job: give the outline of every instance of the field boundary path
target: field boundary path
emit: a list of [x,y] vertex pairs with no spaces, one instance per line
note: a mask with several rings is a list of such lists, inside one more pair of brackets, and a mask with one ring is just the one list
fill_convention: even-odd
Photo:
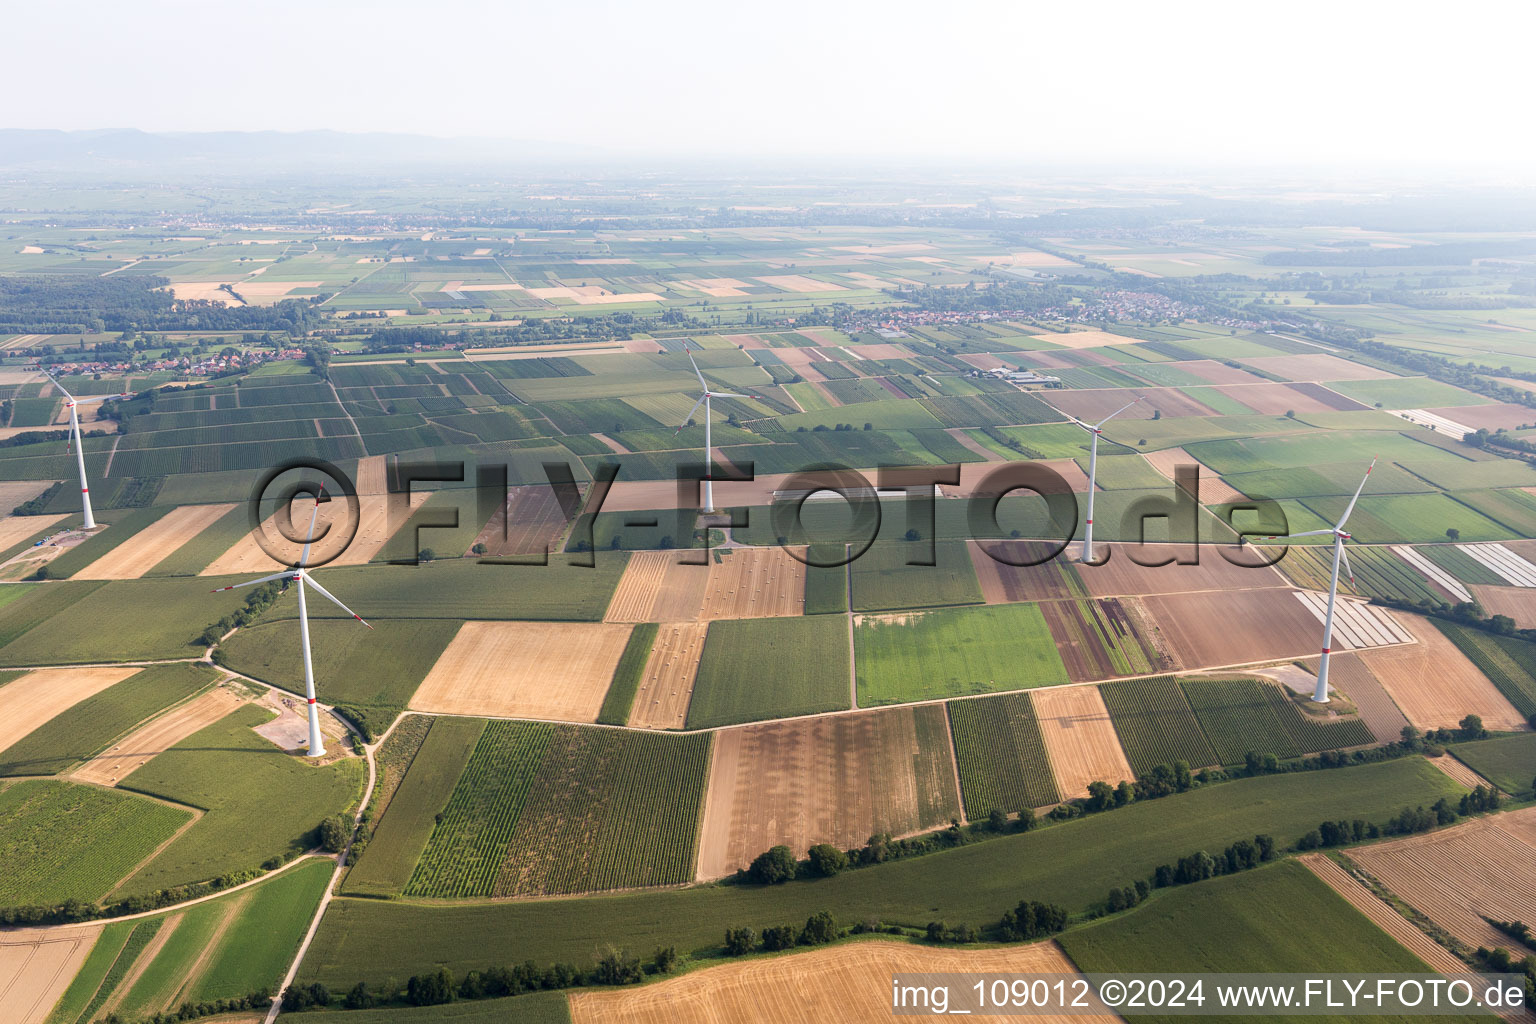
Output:
[[350,412],[340,398],[333,382],[327,377],[326,382],[332,392],[334,398],[352,427],[355,435],[363,447],[363,453],[366,458],[367,452],[366,444],[357,425]]
[[[849,665],[850,711],[859,711],[857,692],[857,673],[853,592],[853,583],[851,571],[852,558],[845,564],[845,596],[847,604],[847,618]],[[851,555],[851,545],[845,545],[845,555]]]

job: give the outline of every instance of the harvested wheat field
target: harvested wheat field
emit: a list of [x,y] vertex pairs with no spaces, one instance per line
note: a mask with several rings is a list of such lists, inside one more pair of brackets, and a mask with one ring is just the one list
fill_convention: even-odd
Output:
[[1473,769],[1450,754],[1446,753],[1438,757],[1428,758],[1429,762],[1453,780],[1469,789],[1474,789],[1481,786],[1497,789]]
[[599,623],[559,623],[466,621],[415,693],[408,706],[413,710],[449,714],[594,723],[631,630],[627,625]]
[[689,553],[676,551],[639,551],[631,555],[604,617],[604,622],[693,621],[700,618],[706,590],[715,567],[680,563]]
[[825,841],[844,848],[861,845],[878,831],[901,835],[938,826],[962,815],[945,711],[939,704],[817,717],[723,729],[715,734],[700,844],[698,879],[720,878],[746,866],[760,853],[782,842],[802,857],[810,846]]
[[1483,606],[1488,615],[1504,615],[1513,619],[1518,628],[1536,628],[1536,589],[1521,587],[1509,587],[1480,584],[1471,584],[1470,588],[1477,601]]
[[1045,341],[1065,348],[1078,349],[1138,344],[1142,339],[1094,330],[1085,331],[1053,332],[1031,336],[1037,340]]
[[[1179,558],[1188,556],[1190,546],[1159,543],[1140,545],[1119,542],[1095,542],[1095,557],[1108,560],[1100,565],[1077,565],[1077,571],[1091,596],[1103,597],[1287,588],[1291,585],[1274,567],[1233,564],[1222,552],[1234,552],[1230,545],[1201,544],[1198,550],[1199,564],[1183,565],[1175,561],[1165,565],[1142,565],[1132,559],[1132,555],[1144,562],[1156,562],[1168,557]],[[1081,551],[1081,543],[1073,543],[1062,557],[1077,558]],[[1255,559],[1254,551],[1241,551],[1233,557]]]
[[[50,480],[0,481],[0,516],[9,516],[15,506],[30,500],[45,491],[58,481]],[[31,532],[35,532],[48,522],[45,517],[19,517],[27,521],[36,521],[40,524]],[[38,428],[6,428],[21,432]]]
[[1160,636],[1185,668],[1198,669],[1300,657],[1320,647],[1321,630],[1310,613],[1285,589],[1257,589],[1242,591],[1217,591],[1144,597],[1141,602],[1158,625]]
[[987,542],[986,549],[976,541],[968,542],[967,547],[985,602],[991,604],[1062,599],[1085,596],[1086,592],[1074,568],[1068,561],[1064,552],[1051,560],[1034,565],[1012,565],[991,556],[987,550],[993,550],[1014,561],[1038,559],[1049,553],[1056,545],[1040,541],[1001,540]]
[[64,514],[41,516],[7,516],[0,519],[0,548],[6,548],[21,542],[68,517]]
[[142,726],[74,771],[71,776],[74,780],[115,787],[129,774],[146,764],[149,760],[205,727],[220,719],[245,703],[245,699],[229,688],[221,684]]
[[1306,867],[1382,930],[1437,972],[1444,974],[1461,974],[1467,972],[1467,965],[1461,959],[1427,935],[1380,898],[1350,872],[1324,854],[1310,853],[1298,858]]
[[1420,642],[1411,645],[1363,651],[1360,655],[1410,721],[1422,729],[1454,728],[1469,713],[1481,716],[1487,729],[1517,731],[1525,727],[1525,719],[1466,656],[1433,625],[1421,617],[1404,615],[1403,621]]
[[504,506],[486,523],[475,542],[486,544],[487,556],[502,557],[544,554],[556,547],[567,523],[554,490],[546,486],[515,486],[510,488]]
[[102,925],[96,924],[65,928],[25,928],[0,933],[0,1006],[5,1007],[7,1024],[42,1024],[85,961],[101,931]]
[[1222,385],[1257,383],[1264,379],[1247,371],[1214,359],[1176,361],[1163,364],[1171,368],[1180,369],[1199,377],[1211,384]]
[[1136,776],[1127,761],[1099,691],[1096,686],[1069,686],[1036,689],[1029,692],[1059,791],[1063,800],[1087,795],[1088,782],[1100,781],[1115,785],[1122,780],[1133,781]]
[[708,628],[708,622],[695,622],[660,624],[657,637],[638,688],[628,724],[632,728],[679,729],[683,728]]
[[0,688],[0,750],[4,750],[59,714],[83,700],[141,671],[141,666],[109,666],[50,669],[38,670],[27,673]]
[[[1470,821],[1438,832],[1403,838],[1350,850],[1347,856],[1381,882],[1385,887],[1462,941],[1474,946],[1510,946],[1510,940],[1483,919],[1536,921],[1536,849],[1499,825],[1500,815]],[[1515,814],[1532,814],[1531,808]]]
[[741,547],[723,550],[712,555],[700,616],[705,619],[797,616],[804,614],[806,566],[784,548],[775,547]]
[[[1077,973],[1073,964],[1053,941],[986,949],[945,949],[883,940],[842,945],[818,951],[725,964],[647,986],[599,992],[573,992],[568,1000],[573,1024],[716,1024],[749,1020],[788,1024],[812,1021],[834,1021],[840,1024],[887,1024],[892,1018],[892,977],[893,973],[950,972]],[[1028,1020],[1056,1024],[1119,1021],[1115,1015],[1031,1015]],[[972,1020],[1018,1021],[1018,1016],[972,1015]],[[958,999],[950,1007],[960,1009]]]
[[75,574],[74,579],[138,579],[236,506],[231,504],[220,504],[184,506],[176,508]]
[[1244,501],[1246,496],[1229,485],[1217,474],[1201,463],[1181,447],[1174,447],[1143,453],[1143,457],[1150,465],[1171,482],[1175,479],[1175,468],[1180,465],[1194,465],[1199,467],[1198,484],[1198,500],[1204,504],[1221,504]]

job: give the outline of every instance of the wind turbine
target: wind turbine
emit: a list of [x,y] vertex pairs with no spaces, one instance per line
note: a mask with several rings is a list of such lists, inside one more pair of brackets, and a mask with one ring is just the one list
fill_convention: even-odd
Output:
[[323,494],[323,486],[317,496],[306,540],[297,567],[243,583],[217,589],[212,593],[217,593],[279,580],[291,580],[297,583],[301,646],[305,681],[305,694],[307,699],[309,756],[316,759],[326,753],[321,737],[312,664],[310,637],[307,616],[306,585],[314,589],[371,630],[370,625],[317,582],[305,567],[313,541],[319,505]]
[[93,397],[78,399],[69,392],[56,377],[44,370],[45,374],[65,396],[70,414],[70,445],[75,448],[81,487],[83,514],[83,529],[88,530],[94,529],[96,525],[90,500],[83,450],[83,440],[81,436],[77,411],[77,406],[82,403],[91,403],[130,397],[128,393]]
[[1085,539],[1080,561],[1086,564],[1092,563],[1093,531],[1097,443],[1104,424],[1146,398],[1139,395],[1135,400],[1112,413],[1095,425],[1090,425],[1070,416],[1072,421],[1090,433],[1092,437],[1090,452],[1089,481],[1086,522]]
[[702,394],[675,432],[674,436],[686,426],[701,403],[705,409],[705,456],[706,478],[704,482],[704,513],[709,514],[715,512],[712,494],[712,480],[708,479],[708,475],[712,474],[711,399],[715,397],[730,398],[743,398],[748,397],[741,394],[711,391],[685,342],[684,350],[688,357],[701,386]]
[[1316,689],[1311,699],[1318,703],[1328,703],[1328,673],[1334,612],[1341,562],[1353,585],[1355,579],[1345,551],[1345,541],[1351,539],[1351,534],[1344,531],[1344,525],[1351,514],[1377,460],[1373,458],[1360,485],[1336,526],[1330,529],[1309,531],[1270,539],[1289,539],[1312,536],[1332,535],[1334,539],[1334,550],[1331,579],[1324,628],[1322,648]]

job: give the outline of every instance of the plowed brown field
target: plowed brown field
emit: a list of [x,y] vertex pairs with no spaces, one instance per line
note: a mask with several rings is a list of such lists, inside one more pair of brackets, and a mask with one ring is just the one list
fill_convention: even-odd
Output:
[[[1439,832],[1399,839],[1351,850],[1347,855],[1396,894],[1462,941],[1474,946],[1510,946],[1512,941],[1483,919],[1536,921],[1536,849],[1498,824],[1504,814],[1470,821]],[[1532,809],[1512,813],[1530,816]]]
[[701,836],[697,878],[719,878],[749,864],[753,858],[776,844],[788,844],[800,857],[815,843],[828,842],[843,848],[860,845],[878,831],[899,835],[937,826],[961,815],[958,788],[942,705],[931,705],[818,717],[719,730],[715,736]]
[[1144,460],[1171,482],[1175,480],[1176,467],[1182,465],[1194,465],[1199,467],[1198,488],[1198,498],[1204,504],[1218,504],[1244,501],[1245,496],[1222,480],[1218,474],[1211,470],[1180,446],[1143,453]]
[[[1329,685],[1340,690],[1356,707],[1361,717],[1378,742],[1396,741],[1401,738],[1401,730],[1410,723],[1370,668],[1357,655],[1346,652],[1336,652],[1330,656]],[[1313,658],[1303,663],[1305,673],[1315,679],[1318,659]]]
[[1489,615],[1501,614],[1512,618],[1518,628],[1536,628],[1536,589],[1474,584],[1469,587],[1477,600]]
[[0,933],[0,1007],[5,1008],[5,1020],[10,1024],[42,1024],[84,962],[101,931],[100,924],[63,928],[25,928]]
[[107,786],[117,786],[125,777],[180,741],[227,715],[245,702],[244,698],[225,686],[220,685],[144,725],[74,771],[71,776],[77,780]]
[[[601,992],[573,992],[569,1003],[573,1024],[724,1024],[747,1021],[795,1024],[820,1021],[841,1024],[887,1024],[892,1018],[892,974],[926,972],[1077,973],[1073,964],[1053,942],[984,949],[950,949],[877,941],[842,945],[818,951],[721,965],[645,987]],[[1110,1013],[1101,1016],[1033,1015],[1028,1019],[1046,1024],[1087,1024],[1120,1020]],[[1005,1022],[1018,1017],[972,1014],[971,1020]]]
[[138,666],[97,667],[48,669],[29,672],[0,688],[0,750],[4,750],[59,714],[83,700],[140,671]]
[[1320,646],[1321,630],[1312,616],[1288,590],[1276,588],[1239,591],[1218,591],[1144,597],[1142,601],[1169,647],[1185,669],[1196,669],[1299,657]]
[[[1051,600],[1087,596],[1065,552],[1048,562],[1030,566],[1011,565],[993,558],[974,540],[966,545],[985,600],[987,604]],[[1040,557],[1055,546],[1039,541],[1001,540],[988,542],[988,546],[1015,560]]]
[[1098,689],[1093,686],[1069,686],[1037,689],[1029,692],[1059,791],[1063,799],[1086,796],[1088,783],[1101,780],[1113,786],[1122,780],[1134,781],[1135,775],[1128,763]]
[[1221,389],[1224,394],[1248,406],[1258,414],[1279,416],[1293,410],[1299,413],[1310,413],[1331,411],[1332,406],[1285,383],[1267,383],[1237,386]]
[[1402,613],[1398,619],[1420,642],[1411,645],[1361,651],[1360,655],[1412,723],[1423,729],[1453,728],[1469,713],[1480,715],[1486,727],[1492,730],[1519,730],[1525,726],[1525,719],[1468,658],[1438,630],[1422,617]]
[[76,574],[74,578],[87,579],[137,579],[235,507],[233,503],[225,504],[182,506],[171,511]]
[[556,623],[467,621],[430,671],[410,701],[412,710],[451,714],[583,722],[594,722],[630,633],[630,626],[601,623]]
[[656,641],[638,688],[628,725],[632,727],[667,729],[683,728],[708,628],[708,622],[667,623],[659,626]]
[[[1132,596],[1217,591],[1225,592],[1263,588],[1286,588],[1291,586],[1274,567],[1248,567],[1231,563],[1215,545],[1202,545],[1199,550],[1199,565],[1182,565],[1175,562],[1160,566],[1143,566],[1132,560],[1131,553],[1147,563],[1171,556],[1180,557],[1186,553],[1187,546],[1161,544],[1133,545],[1095,542],[1095,553],[1098,558],[1109,558],[1103,565],[1078,565],[1078,572],[1090,594],[1095,597]],[[1075,544],[1068,549],[1068,555],[1078,555],[1082,546]],[[1241,557],[1252,557],[1253,552],[1244,552]]]

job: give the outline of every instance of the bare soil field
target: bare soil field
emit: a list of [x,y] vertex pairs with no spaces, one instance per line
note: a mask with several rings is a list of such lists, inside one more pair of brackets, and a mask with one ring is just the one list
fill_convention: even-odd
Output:
[[714,567],[679,563],[683,553],[678,551],[639,551],[631,555],[605,614],[604,622],[693,621],[699,618]]
[[[897,972],[995,972],[1076,974],[1076,968],[1054,942],[981,949],[955,949],[880,941],[841,945],[817,951],[724,964],[653,985],[600,992],[572,992],[569,1003],[573,1024],[722,1024],[735,1021],[770,1020],[777,1024],[831,1020],[843,1024],[887,1024],[891,1019],[891,977]],[[1050,1024],[1083,1024],[1121,1020],[1110,1013],[1101,1016],[1035,1015],[1030,1020]],[[972,1020],[1004,1022],[1018,1017],[972,1014]]]
[[[1097,542],[1094,551],[1099,558],[1109,558],[1103,565],[1077,565],[1078,572],[1091,596],[1100,597],[1284,588],[1291,586],[1275,568],[1237,566],[1222,555],[1216,545],[1202,545],[1199,550],[1200,560],[1198,565],[1181,565],[1176,562],[1161,566],[1144,566],[1130,559],[1132,551],[1143,561],[1154,561],[1172,555],[1177,557],[1187,553],[1184,545],[1148,544],[1144,546]],[[1080,544],[1068,548],[1068,555],[1074,556],[1081,551]]]
[[1267,382],[1220,389],[1223,394],[1248,406],[1259,414],[1280,416],[1291,410],[1301,413],[1321,412],[1330,411],[1330,406],[1283,383]]
[[1470,584],[1470,589],[1489,615],[1501,614],[1512,618],[1520,629],[1536,627],[1536,589]]
[[1216,414],[1211,408],[1175,389],[1149,387],[1145,389],[1111,389],[1047,391],[1040,394],[1041,398],[1058,411],[1090,423],[1095,423],[1118,410],[1137,395],[1143,395],[1146,400],[1127,409],[1117,418],[1125,420],[1151,419],[1156,411],[1164,417],[1210,416]]
[[[1392,891],[1459,939],[1473,946],[1510,946],[1512,941],[1483,919],[1536,921],[1536,849],[1498,824],[1505,815],[1475,819],[1438,832],[1379,843],[1349,851],[1348,856]],[[1531,808],[1514,814],[1531,815]]]
[[1299,858],[1304,865],[1377,926],[1436,971],[1445,974],[1462,974],[1468,966],[1449,950],[1435,941],[1377,896],[1362,882],[1335,861],[1320,853],[1310,853]]
[[177,743],[235,710],[245,702],[244,698],[228,687],[220,685],[142,726],[74,771],[71,778],[110,787],[118,785],[125,777]]
[[182,506],[173,510],[75,574],[74,579],[137,579],[193,538],[236,506],[231,504],[223,504]]
[[505,504],[488,522],[476,539],[476,543],[485,543],[488,556],[499,557],[541,554],[556,548],[567,524],[553,489],[546,486],[515,486],[510,488]]
[[1121,345],[1130,345],[1139,343],[1141,339],[1095,330],[1058,333],[1053,332],[1031,336],[1038,340],[1047,341],[1065,348],[1079,349]]
[[634,704],[627,724],[631,727],[663,729],[683,729],[708,628],[708,622],[662,623],[658,629],[656,641],[636,692]]
[[[1073,568],[1064,562],[1065,553],[1048,562],[1027,566],[1011,565],[990,556],[977,541],[969,541],[967,547],[985,601],[989,604],[1064,599],[1083,596],[1073,585]],[[1011,559],[1038,558],[1055,546],[1043,541],[1003,540],[988,543]]]
[[[1339,690],[1355,705],[1360,716],[1378,742],[1395,741],[1401,739],[1401,730],[1410,723],[1394,702],[1386,689],[1360,656],[1345,652],[1336,652],[1330,656],[1329,685]],[[1303,670],[1309,678],[1304,692],[1309,692],[1315,681],[1318,659],[1314,657],[1303,663]]]
[[37,670],[26,674],[0,688],[0,751],[8,748],[39,727],[74,705],[140,671],[140,666],[103,666]]
[[40,516],[7,516],[0,519],[0,548],[6,548],[21,542],[68,517],[64,514]]
[[1298,381],[1326,382],[1386,378],[1394,374],[1325,353],[1246,358],[1242,362],[1272,373]]
[[843,286],[821,281],[801,275],[771,275],[767,276],[759,276],[754,279],[784,291],[798,293],[832,292],[846,290]]
[[0,1007],[5,1007],[7,1024],[42,1024],[85,961],[101,930],[100,924],[65,928],[23,928],[0,933]]
[[1430,623],[1421,618],[1404,614],[1402,620],[1420,642],[1411,645],[1363,651],[1360,655],[1410,721],[1422,729],[1454,728],[1469,712],[1479,715],[1490,730],[1521,730],[1526,721],[1482,673],[1455,645]]
[[604,623],[555,623],[467,621],[413,695],[409,707],[414,710],[450,714],[587,722],[594,722],[630,633],[630,626]]
[[1037,689],[1029,692],[1060,794],[1063,799],[1086,796],[1089,782],[1102,781],[1114,786],[1122,780],[1135,781],[1135,773],[1128,764],[1101,695],[1096,686],[1068,686]]
[[1212,359],[1170,362],[1163,365],[1184,370],[1202,378],[1211,384],[1222,385],[1257,383],[1264,379],[1245,370],[1230,366],[1220,361]]
[[1290,385],[1292,390],[1307,396],[1334,411],[1354,411],[1367,410],[1369,406],[1341,394],[1323,384],[1310,382],[1301,382]]
[[830,842],[844,849],[862,844],[877,831],[900,835],[939,825],[961,814],[958,788],[942,705],[833,715],[723,729],[715,734],[700,844],[697,877],[702,880],[727,876],[773,845],[788,844],[800,857],[815,843]]
[[720,551],[718,563],[712,555],[700,616],[705,619],[796,616],[804,614],[806,566],[782,547],[741,547]]
[[1144,597],[1142,601],[1170,648],[1185,668],[1194,669],[1293,658],[1319,648],[1322,631],[1310,613],[1285,589],[1257,589],[1242,591],[1217,591]]
[[956,356],[962,361],[978,369],[985,371],[1009,366],[1006,362],[996,355],[982,353],[978,354],[967,353]]
[[1526,406],[1506,403],[1484,405],[1434,408],[1425,410],[1430,413],[1442,416],[1474,429],[1486,429],[1491,432],[1503,429],[1512,431],[1536,421],[1536,411]]
[[[1100,630],[1108,634],[1112,643],[1124,650],[1147,650],[1143,632],[1149,623],[1146,613],[1138,606],[1135,598],[1107,598],[1089,602],[1062,601],[1044,602],[1038,606],[1054,640],[1068,676],[1074,682],[1106,679],[1129,673],[1116,666]],[[1150,666],[1153,671],[1175,667],[1171,664],[1161,664],[1152,656]]]

